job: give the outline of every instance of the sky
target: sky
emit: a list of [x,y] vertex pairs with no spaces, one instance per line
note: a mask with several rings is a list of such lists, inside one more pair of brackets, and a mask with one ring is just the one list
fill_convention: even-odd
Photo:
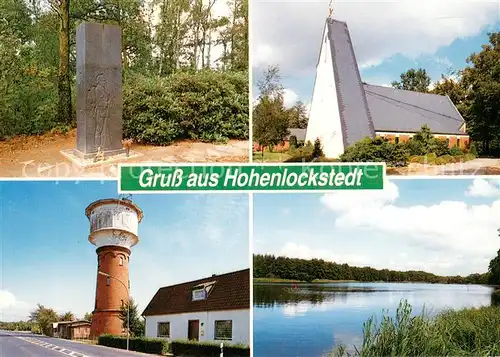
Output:
[[[97,257],[94,246],[88,240],[90,226],[84,208],[97,199],[117,197],[117,183],[113,181],[56,182],[52,181],[11,181],[0,184],[0,321],[15,321],[27,318],[29,312],[39,303],[60,313],[71,311],[79,318],[94,308],[97,267]],[[248,196],[228,194],[195,195],[191,194],[135,195],[131,198],[144,211],[144,217],[139,226],[139,243],[131,249],[130,264],[131,297],[135,299],[142,311],[160,287],[190,281],[209,276],[249,268],[248,207]]]
[[[349,28],[362,80],[370,84],[389,85],[392,81],[400,79],[400,74],[411,68],[425,68],[433,81],[439,80],[442,74],[448,75],[449,70],[460,70],[466,66],[466,57],[481,50],[481,45],[488,43],[487,32],[500,31],[500,0],[475,1],[467,0],[448,0],[432,1],[428,0],[370,1],[335,1],[333,5],[335,19],[346,22]],[[307,106],[311,101],[317,58],[319,54],[325,20],[328,15],[329,0],[306,1],[290,0],[285,1],[267,0],[251,0],[251,53],[254,99],[259,95],[255,85],[269,65],[279,65],[285,92],[285,104],[290,105],[301,99]]]
[[310,259],[315,258],[358,266],[370,266],[378,269],[409,270],[422,270],[441,275],[466,275],[486,272],[490,261],[500,248],[500,238],[497,231],[500,226],[500,180],[475,179],[403,179],[387,181],[381,191],[341,191],[325,194],[254,194],[254,230],[253,247],[256,254],[271,254],[295,258]]

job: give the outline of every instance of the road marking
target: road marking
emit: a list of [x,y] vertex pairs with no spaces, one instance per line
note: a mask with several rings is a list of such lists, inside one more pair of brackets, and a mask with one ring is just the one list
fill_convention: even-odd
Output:
[[16,336],[17,338],[29,343],[31,343],[43,348],[50,349],[57,352],[62,353],[62,354],[74,357],[90,357],[81,353],[67,349],[67,348],[62,347],[31,337],[26,337]]

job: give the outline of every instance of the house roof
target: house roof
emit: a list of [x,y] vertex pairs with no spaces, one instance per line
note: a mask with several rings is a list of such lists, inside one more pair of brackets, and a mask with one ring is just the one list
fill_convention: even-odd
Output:
[[289,132],[290,132],[289,136],[287,138],[288,141],[291,136],[295,136],[297,139],[297,141],[305,141],[306,135],[306,129],[294,128],[289,128]]
[[373,85],[365,84],[361,81],[359,70],[348,28],[347,23],[329,18],[326,21],[332,59],[340,116],[344,148],[366,137],[375,137],[375,131],[402,132],[418,132],[425,123],[435,134],[464,134],[460,129],[465,121],[451,101],[447,96],[408,91]]
[[371,115],[376,131],[413,132],[418,132],[425,123],[428,126],[433,134],[464,134],[459,128],[464,124],[464,120],[451,101],[449,97],[440,95],[403,90],[380,86],[365,84],[364,87],[366,94]]
[[375,137],[375,130],[368,106],[367,100],[361,79],[358,66],[348,28],[346,23],[329,18],[327,22],[328,35],[330,46],[340,116],[344,146],[350,145],[366,137]]
[[[250,309],[250,269],[244,270],[213,276],[198,280],[160,288],[147,306],[143,313],[143,316],[163,315],[193,312],[206,311]],[[213,283],[206,299],[193,301],[191,292],[202,284]]]
[[56,328],[60,325],[70,325],[70,327],[74,327],[84,325],[88,325],[92,324],[88,321],[86,320],[78,320],[74,321],[61,321],[53,323],[53,327]]

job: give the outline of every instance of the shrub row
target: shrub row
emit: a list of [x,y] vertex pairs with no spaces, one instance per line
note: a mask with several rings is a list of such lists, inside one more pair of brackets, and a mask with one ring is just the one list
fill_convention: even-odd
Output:
[[[166,145],[177,139],[192,139],[211,142],[223,142],[229,139],[248,139],[249,129],[248,76],[246,72],[227,72],[208,70],[194,72],[178,72],[168,77],[151,77],[131,73],[125,77],[123,88],[123,114],[124,136],[141,143],[160,145]],[[26,135],[41,134],[51,130],[64,131],[69,128],[67,123],[57,123],[57,94],[56,75],[52,73],[23,75],[7,94],[0,98],[0,141],[16,135]]]
[[[171,344],[171,351],[174,356],[183,357],[195,357],[199,356],[208,357],[219,357],[221,352],[220,343],[208,342],[184,341],[173,341]],[[224,345],[223,350],[224,357],[246,357],[250,356],[250,350],[248,346],[240,345]]]
[[291,157],[284,162],[337,162],[337,159],[329,159],[324,156],[321,143],[318,138],[313,144],[309,142],[304,145],[299,147],[291,146],[289,150]]
[[[129,349],[134,351],[146,353],[157,354],[161,355],[169,352],[169,344],[167,340],[163,339],[157,339],[141,337],[130,337],[129,342]],[[98,344],[109,347],[124,349],[126,349],[127,337],[108,335],[101,335],[98,340]]]
[[180,72],[167,77],[147,77],[139,75],[129,76],[123,88],[123,109],[124,136],[140,143],[159,145],[169,145],[173,140],[182,139],[192,139],[210,142],[223,142],[229,139],[248,139],[249,129],[248,77],[246,73],[224,72],[209,70],[205,70],[192,73]]
[[420,163],[437,164],[437,165],[456,162],[463,162],[471,160],[475,158],[478,154],[473,143],[468,150],[463,150],[457,146],[449,148],[449,141],[440,139],[432,136],[428,127],[424,125],[421,130],[414,135],[411,139],[405,142],[397,143],[392,142],[385,138],[379,137],[363,139],[348,147],[339,159],[344,162],[386,162],[388,166],[398,167],[405,166],[410,162]]

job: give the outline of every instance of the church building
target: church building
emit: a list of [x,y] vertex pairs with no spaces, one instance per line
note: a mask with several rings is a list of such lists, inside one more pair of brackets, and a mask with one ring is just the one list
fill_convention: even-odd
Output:
[[468,147],[469,143],[465,121],[448,96],[416,92],[368,84],[362,82],[347,24],[328,17],[324,29],[320,53],[317,64],[317,69],[305,141],[314,142],[318,137],[322,143],[324,155],[331,158],[338,158],[347,147],[365,138],[385,137],[395,142],[402,142],[409,139],[425,125],[429,127],[434,136],[449,141],[449,146]]

